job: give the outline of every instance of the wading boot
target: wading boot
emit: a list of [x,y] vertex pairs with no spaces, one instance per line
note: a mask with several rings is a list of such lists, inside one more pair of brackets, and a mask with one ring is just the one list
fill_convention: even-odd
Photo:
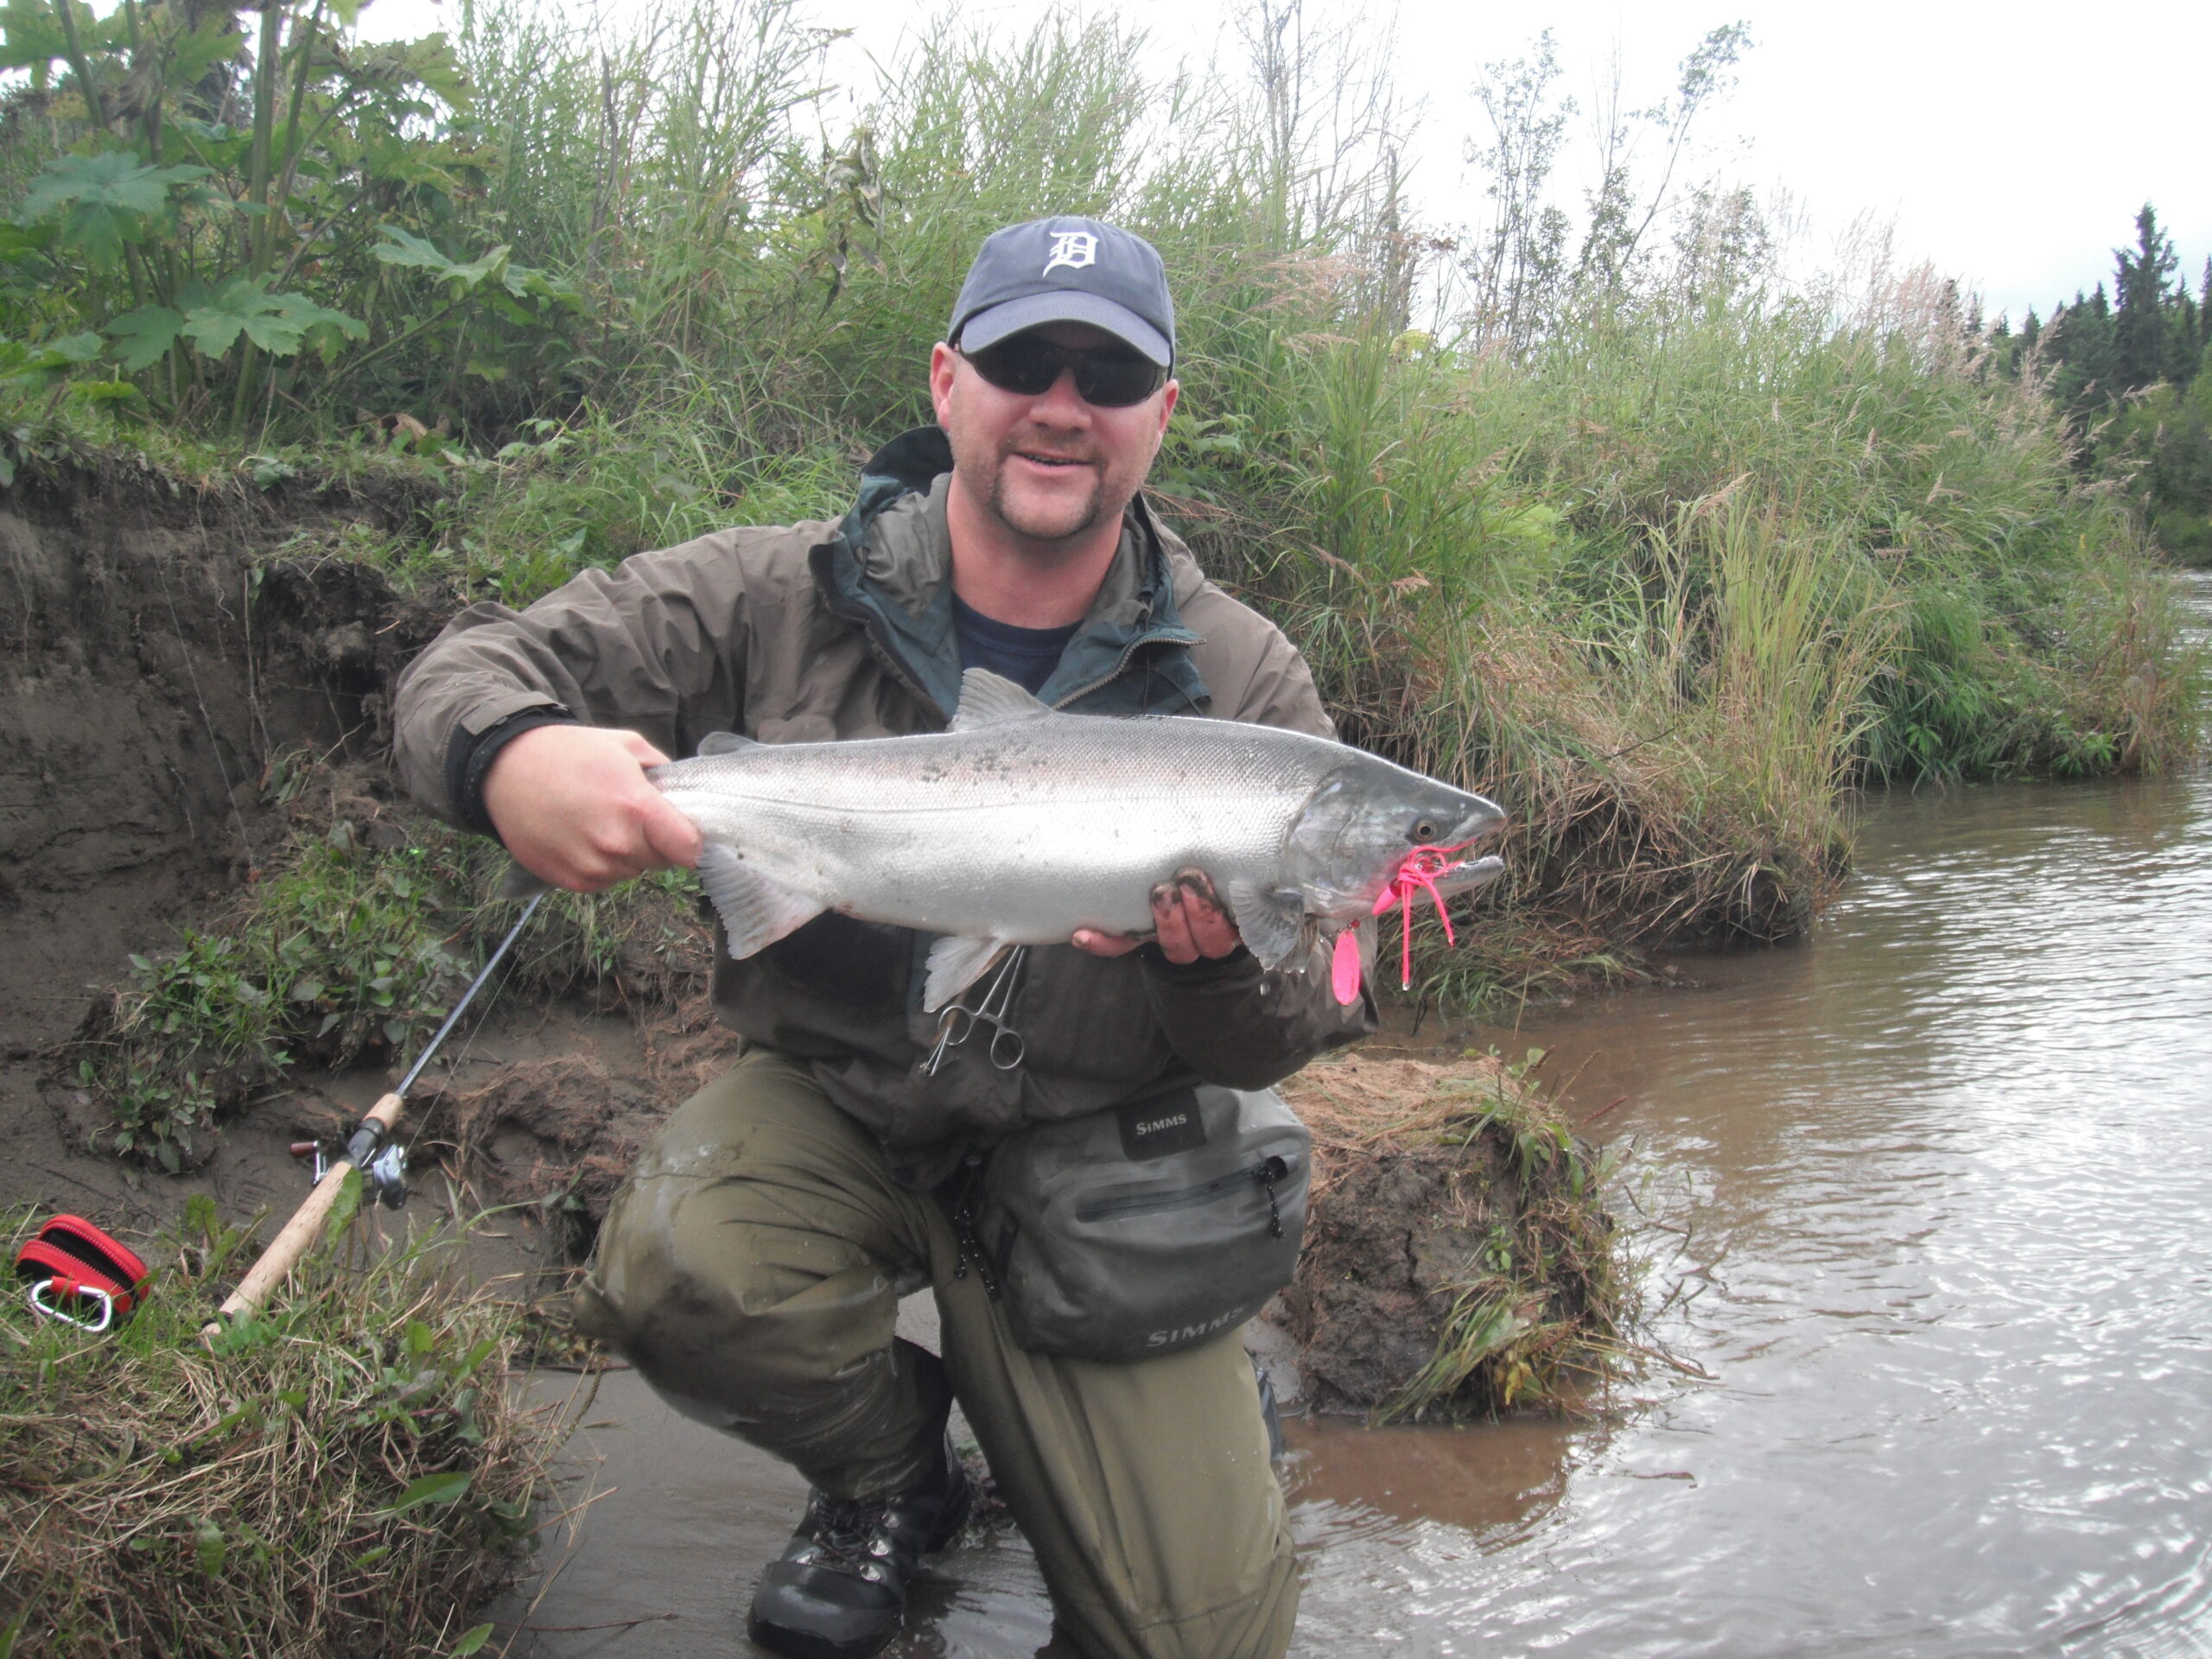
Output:
[[869,1500],[836,1499],[814,1489],[804,1518],[781,1557],[766,1568],[750,1610],[751,1638],[773,1651],[801,1659],[861,1659],[881,1649],[901,1624],[911,1580],[921,1556],[943,1549],[969,1515],[972,1495],[968,1477],[947,1436],[943,1442],[938,1468],[919,1484],[899,1493]]

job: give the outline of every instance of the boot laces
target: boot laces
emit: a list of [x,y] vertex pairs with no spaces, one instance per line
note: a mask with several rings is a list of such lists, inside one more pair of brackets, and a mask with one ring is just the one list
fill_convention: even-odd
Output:
[[868,1500],[831,1500],[822,1506],[819,1521],[814,1529],[809,1563],[877,1582],[883,1579],[885,1564],[892,1560],[896,1548],[892,1534],[895,1503],[888,1498]]

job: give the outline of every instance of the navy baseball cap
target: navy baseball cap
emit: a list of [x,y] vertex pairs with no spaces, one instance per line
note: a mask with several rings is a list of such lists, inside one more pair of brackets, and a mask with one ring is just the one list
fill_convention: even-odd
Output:
[[1173,309],[1160,254],[1145,238],[1111,225],[1086,218],[1061,216],[1027,222],[999,230],[984,241],[963,283],[945,339],[968,351],[980,351],[1027,328],[1058,321],[1086,323],[1112,334],[1165,369],[1173,359]]

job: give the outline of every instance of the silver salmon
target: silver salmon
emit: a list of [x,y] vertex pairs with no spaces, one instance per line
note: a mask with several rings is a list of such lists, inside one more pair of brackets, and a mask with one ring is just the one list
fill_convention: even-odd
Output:
[[[1186,716],[1101,717],[1055,712],[1005,678],[969,669],[951,726],[942,734],[772,746],[728,734],[709,739],[697,757],[652,768],[647,775],[703,837],[698,871],[737,957],[755,953],[826,910],[942,935],[929,954],[924,1004],[935,1012],[980,976],[1008,945],[1065,942],[1080,927],[1131,936],[1152,931],[1151,890],[1185,867],[1206,871],[1249,949],[1272,968],[1370,915],[1416,848],[1461,852],[1504,823],[1496,804],[1337,742],[1271,727]],[[1449,861],[1432,878],[1440,895],[1471,890],[1498,873],[1495,857]]]

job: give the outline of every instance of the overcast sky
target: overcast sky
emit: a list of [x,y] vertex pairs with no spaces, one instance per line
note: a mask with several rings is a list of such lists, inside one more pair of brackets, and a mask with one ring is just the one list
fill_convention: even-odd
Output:
[[[1808,225],[1799,262],[1819,265],[1852,222],[1867,214],[1894,221],[1896,253],[1906,262],[1925,259],[1980,293],[1988,311],[2038,309],[2109,276],[2113,246],[2132,239],[2134,212],[2150,200],[2173,237],[2193,291],[2212,251],[2212,152],[2200,90],[2212,55],[2212,3],[2151,0],[2106,15],[2094,8],[1861,0],[1853,5],[1648,0],[1632,8],[1597,0],[1523,0],[1508,8],[1450,0],[1402,0],[1395,10],[1396,65],[1404,92],[1422,106],[1412,192],[1433,222],[1479,220],[1484,179],[1463,157],[1483,118],[1470,90],[1484,61],[1522,56],[1541,29],[1554,30],[1564,90],[1584,106],[1618,51],[1630,106],[1650,104],[1671,89],[1677,61],[1710,28],[1741,18],[1753,38],[1732,93],[1704,118],[1705,166],[1764,192],[1786,188]],[[1147,27],[1167,60],[1231,51],[1229,0],[1125,0],[1105,11]],[[867,52],[888,56],[904,29],[935,10],[924,0],[802,0],[818,23],[856,31],[842,72],[864,81]],[[381,33],[440,27],[441,0],[378,0],[363,20]],[[1020,28],[1039,6],[995,2],[965,6],[964,17]],[[1307,0],[1313,12],[1387,21],[1387,5]],[[1560,167],[1562,204],[1579,207],[1579,158],[1570,153]]]

